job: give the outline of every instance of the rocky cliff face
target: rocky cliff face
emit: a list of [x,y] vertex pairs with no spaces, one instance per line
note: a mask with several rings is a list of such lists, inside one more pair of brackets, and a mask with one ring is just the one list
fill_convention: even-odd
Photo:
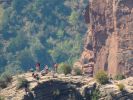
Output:
[[85,46],[80,61],[79,60],[80,66],[79,65],[79,64],[74,64],[77,66],[82,67],[84,67],[84,64],[88,64],[94,62],[94,72],[98,70],[103,70],[107,71],[109,75],[113,75],[114,76],[119,73],[133,76],[133,0],[90,0],[89,4],[86,8],[85,15],[85,19],[88,24],[89,22],[89,29],[88,27],[87,37],[85,41]]

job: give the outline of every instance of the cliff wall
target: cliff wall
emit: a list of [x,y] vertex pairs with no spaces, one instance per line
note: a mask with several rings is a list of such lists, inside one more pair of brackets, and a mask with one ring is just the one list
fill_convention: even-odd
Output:
[[77,65],[75,66],[84,67],[84,63],[85,64],[92,62],[92,58],[93,59],[94,65],[94,72],[98,71],[99,70],[103,70],[107,71],[109,75],[113,75],[114,76],[119,73],[124,74],[128,76],[133,76],[133,0],[91,0],[86,8],[85,13],[85,20],[89,25],[86,39],[85,41],[84,50],[79,61],[81,66]]

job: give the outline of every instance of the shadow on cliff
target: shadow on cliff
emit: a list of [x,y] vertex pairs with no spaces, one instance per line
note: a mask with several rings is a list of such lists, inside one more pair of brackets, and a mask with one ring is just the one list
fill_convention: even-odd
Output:
[[112,95],[113,100],[132,100],[133,98],[133,92],[131,93],[130,93],[125,90],[125,91],[120,92],[119,94],[115,95],[112,94],[111,97]]
[[34,91],[34,99],[31,93],[29,96],[25,96],[24,99],[25,100],[83,100],[83,98],[80,94],[78,90],[76,90],[76,87],[80,87],[82,85],[79,83],[72,83],[60,81],[55,80],[51,80],[40,84],[33,89],[32,91]]
[[121,0],[120,3],[124,4],[126,6],[130,9],[132,9],[133,7],[133,0]]

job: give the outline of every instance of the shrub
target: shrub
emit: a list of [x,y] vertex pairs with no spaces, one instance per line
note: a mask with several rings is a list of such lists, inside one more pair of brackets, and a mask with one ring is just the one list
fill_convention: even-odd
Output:
[[28,80],[23,77],[17,79],[18,81],[17,85],[17,89],[20,89],[25,87],[29,87],[29,83]]
[[116,81],[117,80],[120,80],[125,79],[125,76],[121,74],[119,74],[115,76]]
[[0,88],[2,88],[2,89],[7,87],[7,82],[3,80],[0,79]]
[[3,95],[2,97],[0,94],[0,100],[5,100]]
[[66,64],[62,63],[60,65],[59,63],[58,70],[57,68],[58,73],[64,73],[66,76],[66,74],[70,74],[72,69],[70,68],[72,67]]
[[105,84],[108,83],[108,77],[106,72],[104,71],[101,71],[97,72],[95,77],[97,81],[101,84]]
[[82,75],[82,73],[81,69],[77,68],[72,69],[74,70],[75,75]]
[[2,74],[0,77],[0,88],[2,88],[2,89],[7,87],[7,85],[11,82],[12,78],[12,76],[8,74]]
[[98,89],[94,89],[96,90],[93,90],[91,97],[91,100],[99,100],[100,96],[100,91]]
[[11,82],[12,78],[12,76],[8,74],[2,74],[1,77],[2,78],[7,82]]
[[120,83],[121,84],[117,84],[118,87],[120,91],[123,91],[125,87],[124,84]]

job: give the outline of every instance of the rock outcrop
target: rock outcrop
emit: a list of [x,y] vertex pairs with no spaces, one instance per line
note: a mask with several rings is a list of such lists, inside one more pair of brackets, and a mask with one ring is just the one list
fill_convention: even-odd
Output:
[[[132,100],[133,96],[133,79],[132,77],[119,81],[111,81],[113,82],[105,85],[100,85],[97,83],[96,83],[95,79],[91,78],[89,78],[86,76],[80,76],[62,75],[56,74],[56,77],[53,78],[51,75],[41,76],[40,83],[41,84],[37,84],[36,80],[32,77],[32,73],[25,73],[25,74],[14,76],[12,81],[7,88],[0,90],[0,96],[4,96],[5,98],[5,100],[44,100],[91,100],[92,96],[95,97],[99,97],[99,100]],[[27,96],[26,94],[24,90],[25,89],[17,89],[17,78],[20,77],[25,77],[29,82],[29,86],[30,92]],[[123,83],[125,86],[125,90],[127,91],[120,92],[117,86],[118,83]],[[94,92],[95,90],[95,94]],[[40,74],[39,75],[40,77]]]
[[117,74],[124,74],[128,76],[133,76],[133,0],[90,0],[89,4],[86,8],[85,15],[85,20],[89,25],[89,26],[85,42],[84,50],[81,56],[79,67],[84,67],[84,64],[88,63],[88,64],[93,61],[94,63],[94,72],[96,72],[99,70],[103,70],[107,71],[109,75],[115,76]]

